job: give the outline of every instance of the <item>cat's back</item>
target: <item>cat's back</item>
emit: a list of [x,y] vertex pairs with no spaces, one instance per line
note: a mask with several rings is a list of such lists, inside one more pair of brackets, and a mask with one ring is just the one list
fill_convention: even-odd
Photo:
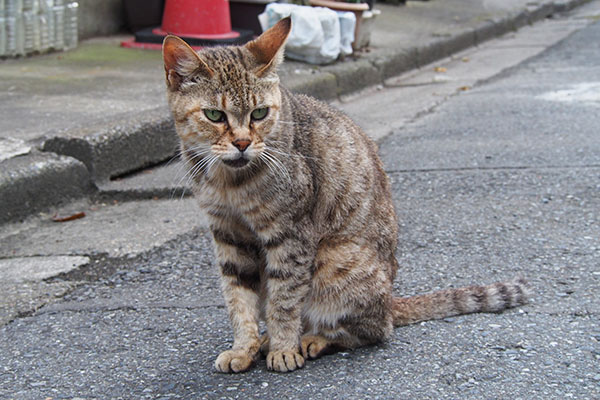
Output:
[[341,237],[361,238],[366,242],[373,244],[384,254],[389,255],[396,249],[397,221],[392,201],[389,182],[377,153],[377,146],[354,121],[342,112],[327,104],[306,95],[292,93],[282,89],[284,115],[293,121],[294,135],[294,148],[305,156],[315,171],[317,198],[314,219],[321,222],[330,235],[329,240],[337,240]]
[[318,161],[322,171],[336,175],[324,178],[331,182],[348,180],[352,176],[362,178],[361,182],[356,182],[367,189],[375,189],[383,195],[389,195],[389,189],[388,180],[377,152],[377,146],[352,119],[341,111],[324,102],[303,94],[295,94],[283,88],[282,92],[285,118],[291,118],[294,134],[293,140],[295,148],[310,158]]
[[296,126],[301,130],[320,139],[325,140],[338,139],[331,144],[337,142],[346,143],[345,138],[354,141],[359,140],[358,145],[367,146],[376,150],[376,146],[372,141],[353,120],[341,111],[328,104],[313,97],[303,94],[295,94],[283,87],[282,92],[284,103],[288,103],[291,109]]

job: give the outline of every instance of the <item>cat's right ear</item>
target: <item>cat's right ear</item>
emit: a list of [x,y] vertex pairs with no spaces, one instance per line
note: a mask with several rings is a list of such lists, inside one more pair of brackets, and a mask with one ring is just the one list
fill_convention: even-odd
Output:
[[178,89],[183,77],[189,76],[194,73],[200,73],[210,78],[214,75],[214,72],[198,55],[187,43],[177,36],[169,35],[164,38],[162,49],[167,86],[173,90]]
[[255,71],[256,75],[260,77],[275,69],[283,60],[283,54],[286,41],[291,31],[292,25],[291,17],[289,16],[278,21],[275,25],[264,32],[256,39],[246,44],[246,48],[251,52],[259,64],[261,66]]

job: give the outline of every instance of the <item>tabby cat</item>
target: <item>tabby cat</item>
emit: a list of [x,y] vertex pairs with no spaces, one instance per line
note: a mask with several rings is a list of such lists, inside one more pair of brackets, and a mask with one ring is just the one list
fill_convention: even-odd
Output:
[[[527,287],[523,280],[443,291],[407,298],[392,297],[392,284],[398,267],[395,255],[398,224],[392,202],[389,183],[373,142],[345,115],[310,97],[292,94],[280,85],[276,69],[283,59],[283,47],[291,28],[291,19],[287,17],[245,46],[207,48],[197,53],[178,37],[165,37],[163,48],[168,100],[181,142],[181,152],[193,178],[196,197],[209,219],[222,279],[222,287],[234,334],[233,347],[217,356],[216,369],[222,372],[241,372],[249,369],[261,352],[266,355],[267,369],[283,372],[303,367],[305,360],[315,358],[337,348],[352,348],[378,342],[389,337],[394,326],[471,312],[494,312],[525,303]],[[259,317],[266,321],[267,333],[260,337],[258,325]]]

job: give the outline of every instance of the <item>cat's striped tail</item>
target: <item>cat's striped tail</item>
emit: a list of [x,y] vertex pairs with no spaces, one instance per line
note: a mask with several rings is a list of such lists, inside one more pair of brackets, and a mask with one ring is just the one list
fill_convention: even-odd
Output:
[[475,286],[444,290],[426,294],[409,297],[395,297],[393,305],[394,326],[400,326],[428,320],[439,319],[452,316],[480,312],[497,312],[526,303],[530,294],[530,288],[527,282],[520,277],[512,281],[494,283],[489,285]]

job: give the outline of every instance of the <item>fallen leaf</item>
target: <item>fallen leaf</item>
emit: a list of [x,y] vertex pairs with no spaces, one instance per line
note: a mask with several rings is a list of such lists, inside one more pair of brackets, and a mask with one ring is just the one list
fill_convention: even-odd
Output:
[[467,91],[471,89],[471,87],[469,86],[463,86],[458,89],[461,91]]
[[436,72],[446,72],[447,70],[447,68],[438,66],[439,67],[435,67],[434,70]]
[[63,215],[55,214],[51,219],[55,222],[66,222],[82,218],[86,216],[85,212],[78,212],[68,215]]
[[460,60],[464,62],[468,62],[471,60],[467,57],[464,57]]

